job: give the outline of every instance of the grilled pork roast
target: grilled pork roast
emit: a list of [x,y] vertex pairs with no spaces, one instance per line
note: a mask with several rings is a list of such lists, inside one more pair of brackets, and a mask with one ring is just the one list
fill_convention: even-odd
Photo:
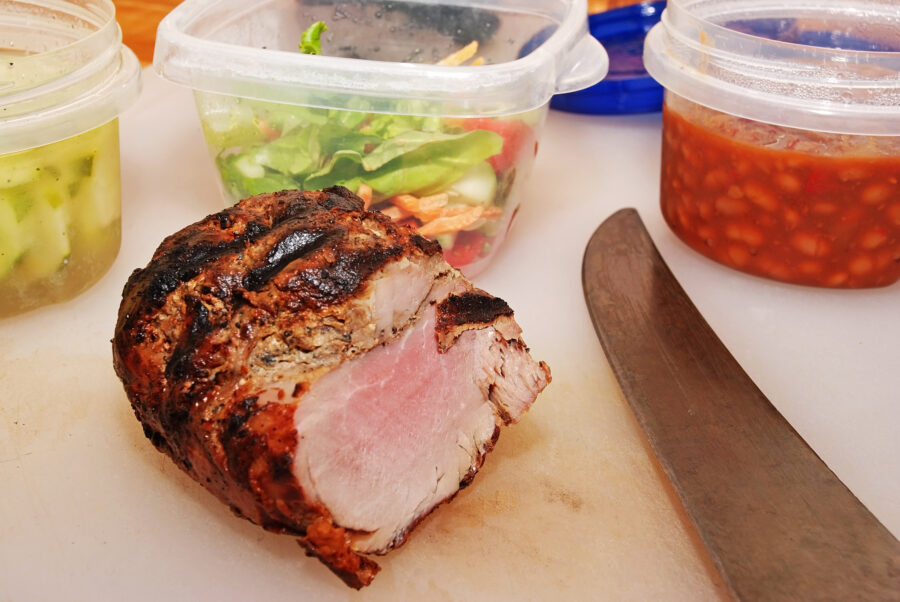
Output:
[[147,267],[133,272],[125,286],[113,343],[114,367],[150,442],[240,515],[270,530],[291,535],[353,588],[369,585],[379,567],[367,554],[381,554],[402,544],[412,528],[435,507],[470,482],[499,435],[499,426],[516,422],[550,380],[548,367],[531,359],[507,303],[476,288],[443,260],[439,246],[379,213],[363,211],[363,202],[343,187],[317,192],[288,191],[256,196],[189,226],[164,240]]

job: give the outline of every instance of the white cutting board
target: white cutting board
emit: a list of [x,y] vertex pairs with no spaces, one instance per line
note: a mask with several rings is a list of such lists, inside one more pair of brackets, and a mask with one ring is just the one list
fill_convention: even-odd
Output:
[[[658,172],[659,115],[611,118],[551,114],[526,201],[505,247],[477,284],[511,303],[535,357],[549,362],[554,380],[520,424],[506,430],[471,487],[423,522],[404,547],[387,556],[373,585],[358,593],[347,588],[287,537],[272,535],[236,517],[146,441],[112,370],[110,344],[121,289],[131,269],[144,265],[163,236],[222,207],[189,92],[144,73],[144,95],[122,118],[124,198],[124,244],[114,267],[97,286],[73,301],[0,323],[0,600],[714,600],[725,592],[614,382],[584,308],[580,286],[581,251],[595,225],[620,206],[638,205],[667,259],[713,325],[776,404],[827,461],[841,464],[839,474],[896,534],[900,523],[896,393],[900,388],[897,366],[898,351],[897,288],[844,295],[772,284],[730,272],[679,247],[654,212]],[[846,322],[879,321],[878,327],[855,327],[832,320],[839,312]],[[834,332],[806,332],[820,327],[823,320],[835,325]],[[876,345],[878,329],[893,339]],[[834,392],[810,404],[810,395]],[[835,360],[827,352],[841,340]],[[847,363],[846,374],[831,373]],[[779,332],[796,321],[794,332]]]

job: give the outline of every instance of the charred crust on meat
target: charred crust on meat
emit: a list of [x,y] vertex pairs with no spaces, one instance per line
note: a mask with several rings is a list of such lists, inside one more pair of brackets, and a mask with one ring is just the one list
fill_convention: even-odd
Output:
[[165,450],[168,446],[165,438],[162,434],[155,430],[146,423],[143,423],[142,426],[145,437],[157,448]]
[[365,557],[350,553],[346,549],[345,543],[347,535],[344,529],[333,524],[330,518],[322,517],[311,524],[306,533],[306,537],[299,542],[306,549],[308,554],[319,557],[331,571],[343,580],[346,584],[355,589],[359,589],[371,583],[380,568],[375,562]]
[[429,254],[433,254],[440,251],[441,248],[439,243],[418,235],[417,235],[412,238],[412,243],[423,252]]
[[501,316],[513,316],[513,311],[504,300],[479,291],[471,291],[458,295],[450,295],[438,305],[438,328],[449,328],[463,324],[480,323],[490,323]]
[[288,453],[284,453],[274,456],[270,459],[271,464],[272,474],[276,480],[288,480],[293,479],[292,467],[294,458],[292,454]]
[[489,327],[512,321],[513,311],[504,300],[490,295],[480,290],[473,290],[460,294],[452,294],[437,304],[436,311],[437,321],[435,329],[439,350],[443,352],[453,345],[457,338],[465,331]]
[[219,228],[223,230],[226,230],[230,228],[232,224],[231,216],[226,213],[220,213],[215,216],[217,217]]

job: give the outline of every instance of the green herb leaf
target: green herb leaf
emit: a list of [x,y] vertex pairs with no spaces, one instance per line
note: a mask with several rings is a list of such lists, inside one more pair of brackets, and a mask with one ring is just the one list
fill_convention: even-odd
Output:
[[301,37],[301,40],[298,45],[300,52],[304,54],[321,55],[321,34],[328,29],[323,21],[317,21],[304,31]]

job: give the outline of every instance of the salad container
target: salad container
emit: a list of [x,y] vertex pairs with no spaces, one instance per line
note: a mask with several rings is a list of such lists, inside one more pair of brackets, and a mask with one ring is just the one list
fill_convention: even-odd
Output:
[[85,290],[108,270],[118,253],[121,233],[120,221],[121,203],[117,115],[138,95],[140,67],[135,55],[121,44],[121,33],[115,19],[115,10],[111,0],[0,0],[0,205],[0,317],[13,315],[44,304],[66,300]]
[[[536,153],[549,102],[553,94],[588,87],[603,78],[609,65],[604,49],[587,31],[585,0],[467,0],[452,4],[430,0],[265,0],[249,5],[243,0],[186,0],[161,21],[153,65],[163,77],[193,87],[204,135],[219,174],[226,205],[255,194],[286,189],[313,190],[341,184],[355,192],[370,205],[441,243],[448,261],[471,277],[480,271],[499,248],[521,202],[523,186]],[[520,51],[529,40],[549,27],[554,33],[522,57]]]
[[750,0],[735,3],[718,0],[670,0],[660,22],[647,36],[644,55],[645,68],[666,88],[663,116],[661,207],[666,222],[679,237],[702,254],[738,270],[779,281],[822,287],[857,288],[885,286],[900,280],[900,13],[895,0]]

